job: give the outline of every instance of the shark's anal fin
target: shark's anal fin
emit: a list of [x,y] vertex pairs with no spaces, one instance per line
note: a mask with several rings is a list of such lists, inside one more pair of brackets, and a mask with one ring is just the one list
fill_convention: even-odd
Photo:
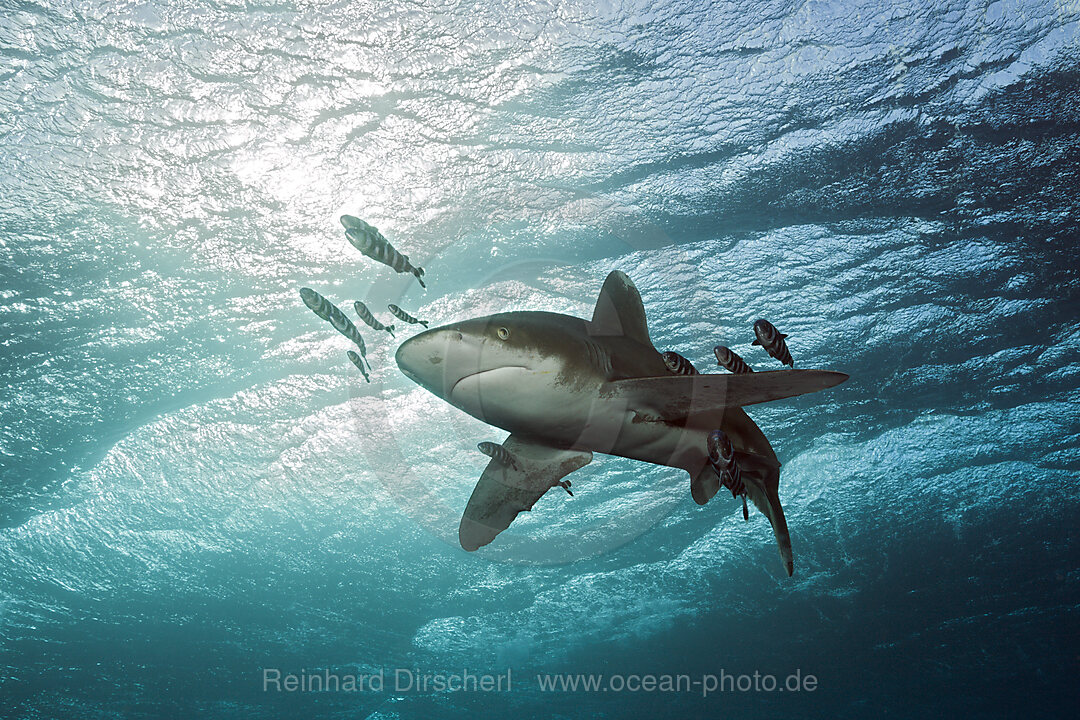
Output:
[[502,445],[515,459],[517,467],[509,467],[493,459],[487,465],[468,502],[459,527],[459,542],[466,551],[473,551],[491,542],[499,533],[507,528],[520,512],[530,510],[538,499],[567,475],[592,461],[592,452],[557,449],[511,434]]
[[670,422],[678,422],[695,415],[730,407],[739,407],[786,398],[822,390],[840,384],[849,377],[844,373],[822,370],[779,370],[740,374],[708,374],[637,378],[608,382],[601,389],[602,396],[623,398],[636,412],[653,414],[659,419]]

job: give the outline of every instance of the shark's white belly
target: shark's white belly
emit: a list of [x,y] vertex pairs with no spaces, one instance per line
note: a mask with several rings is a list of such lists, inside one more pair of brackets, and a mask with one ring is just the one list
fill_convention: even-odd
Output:
[[599,383],[568,384],[555,372],[532,371],[524,368],[504,367],[465,377],[451,391],[451,400],[454,405],[477,418],[515,434],[544,439],[557,446],[609,454],[687,469],[698,468],[705,462],[706,436],[703,430],[682,428],[646,418],[620,398],[602,397]]
[[483,421],[511,432],[529,436],[548,438],[564,446],[579,435],[586,423],[599,387],[576,387],[565,384],[556,370],[530,370],[523,367],[502,367],[462,378],[451,390],[449,399],[452,404]]

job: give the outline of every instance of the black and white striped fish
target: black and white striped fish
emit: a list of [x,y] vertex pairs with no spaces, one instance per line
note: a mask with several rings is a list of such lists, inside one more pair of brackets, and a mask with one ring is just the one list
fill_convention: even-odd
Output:
[[477,448],[484,454],[493,459],[500,464],[506,467],[514,469],[519,469],[519,465],[514,455],[500,444],[485,441],[478,443]]
[[300,291],[301,298],[307,307],[323,320],[330,321],[330,308],[333,305],[317,292],[309,288],[303,287]]
[[383,324],[374,317],[365,304],[360,301],[354,301],[354,309],[359,318],[374,330],[385,330],[390,333],[392,337],[396,337],[394,334],[394,325],[387,326]]
[[719,345],[714,347],[713,351],[719,365],[723,367],[730,372],[736,374],[742,374],[754,372],[751,367],[737,354],[727,347]]
[[339,308],[332,303],[328,303],[331,309],[329,321],[334,328],[343,335],[355,343],[359,349],[361,355],[366,357],[366,347],[363,339],[356,327]]
[[401,308],[394,304],[389,304],[388,309],[394,316],[403,321],[410,324],[420,324],[427,329],[428,326],[428,321],[420,320],[403,311]]
[[730,439],[722,430],[716,429],[709,434],[707,444],[709,461],[724,487],[730,490],[733,497],[742,495],[744,520],[748,520],[748,510],[746,504],[746,490]]
[[752,344],[763,347],[770,356],[777,359],[783,364],[794,367],[793,360],[785,342],[786,334],[781,334],[768,320],[758,319],[754,324],[756,339]]
[[423,280],[424,270],[411,264],[408,257],[397,251],[383,235],[375,228],[359,218],[347,215],[341,215],[341,221],[346,230],[346,237],[353,246],[365,255],[392,268],[399,273],[411,273],[415,276],[422,287],[427,288]]
[[664,362],[669,371],[677,375],[695,375],[699,373],[690,361],[682,355],[671,351],[662,353]]
[[360,355],[350,349],[346,353],[349,359],[360,371],[368,383],[371,383],[370,377],[364,366],[364,363]]
[[366,348],[363,340],[355,326],[338,307],[315,291],[308,288],[301,288],[300,294],[305,304],[319,317],[331,323],[334,328],[357,345],[362,355],[366,355]]

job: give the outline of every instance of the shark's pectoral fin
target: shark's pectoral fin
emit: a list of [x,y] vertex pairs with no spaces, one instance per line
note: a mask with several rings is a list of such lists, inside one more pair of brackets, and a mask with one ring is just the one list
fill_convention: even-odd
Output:
[[696,375],[635,378],[608,382],[601,389],[602,396],[623,398],[636,412],[652,414],[666,422],[679,422],[696,414],[711,412],[728,407],[739,407],[786,398],[822,390],[839,384],[849,377],[844,373],[822,370],[780,370],[740,374],[700,374]]
[[530,510],[538,499],[567,475],[591,462],[593,453],[585,451],[561,450],[511,434],[502,445],[514,457],[516,467],[507,466],[494,459],[488,463],[469,500],[459,527],[459,542],[466,551],[473,551],[489,543],[502,531],[506,529],[520,512]]
[[793,575],[793,559],[790,538],[783,509],[778,496],[779,466],[767,458],[751,453],[736,452],[736,458],[742,471],[741,476],[749,499],[770,521],[781,558],[788,576]]

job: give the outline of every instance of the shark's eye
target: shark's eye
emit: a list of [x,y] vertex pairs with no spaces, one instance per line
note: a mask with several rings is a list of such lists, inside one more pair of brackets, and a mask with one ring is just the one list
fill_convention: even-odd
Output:
[[502,340],[507,340],[510,335],[510,331],[505,327],[500,327],[497,331],[497,336]]

